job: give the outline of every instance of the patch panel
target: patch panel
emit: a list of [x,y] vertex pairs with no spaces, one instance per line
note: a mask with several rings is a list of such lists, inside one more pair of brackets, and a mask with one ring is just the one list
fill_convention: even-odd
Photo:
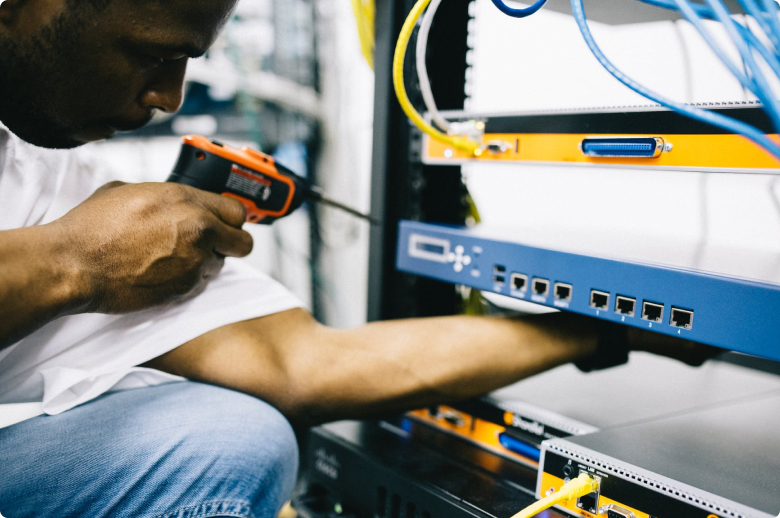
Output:
[[[775,360],[780,360],[780,326],[776,326],[776,315],[780,313],[780,283],[750,281],[693,270],[596,257],[531,246],[502,238],[487,237],[485,230],[450,227],[404,220],[400,225],[397,264],[399,270],[611,321]],[[449,250],[463,251],[460,255],[452,253],[442,261],[442,254]]]

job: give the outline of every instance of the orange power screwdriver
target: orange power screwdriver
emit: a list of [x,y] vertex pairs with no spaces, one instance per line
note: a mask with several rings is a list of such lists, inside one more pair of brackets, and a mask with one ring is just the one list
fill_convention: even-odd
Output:
[[247,147],[237,149],[202,136],[185,136],[178,161],[167,181],[184,184],[239,200],[247,208],[247,222],[268,224],[293,212],[307,199],[324,203],[376,224],[372,217],[328,198],[315,186],[276,162],[270,156]]

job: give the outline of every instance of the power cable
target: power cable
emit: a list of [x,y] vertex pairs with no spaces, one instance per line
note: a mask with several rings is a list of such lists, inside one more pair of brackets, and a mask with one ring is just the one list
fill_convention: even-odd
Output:
[[419,84],[425,105],[433,121],[445,132],[450,130],[450,123],[442,116],[437,107],[433,94],[427,70],[426,58],[427,52],[427,44],[433,19],[442,1],[443,0],[432,0],[422,19],[418,33],[416,47],[416,66]]

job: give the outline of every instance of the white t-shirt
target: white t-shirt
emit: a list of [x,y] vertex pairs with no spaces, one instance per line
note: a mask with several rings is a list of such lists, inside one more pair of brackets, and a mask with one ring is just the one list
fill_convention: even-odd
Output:
[[[228,259],[222,272],[198,297],[177,306],[122,315],[87,314],[64,317],[50,323],[12,346],[0,351],[0,403],[42,402],[42,410],[48,414],[58,414],[109,391],[153,385],[182,379],[158,371],[136,367],[211,330],[230,324],[279,312],[301,306],[300,301],[274,280],[235,259]],[[87,154],[80,151],[55,151],[36,148],[20,140],[0,124],[0,231],[47,223],[60,217],[89,196],[100,186],[116,178]],[[3,410],[0,406],[0,427],[3,420]]]

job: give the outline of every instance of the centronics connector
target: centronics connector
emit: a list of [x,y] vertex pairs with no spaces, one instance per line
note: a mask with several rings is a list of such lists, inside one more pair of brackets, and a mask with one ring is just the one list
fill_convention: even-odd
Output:
[[671,144],[665,143],[663,139],[659,137],[586,137],[580,144],[580,149],[584,155],[591,157],[648,158],[656,158],[660,156],[662,152],[671,150]]

